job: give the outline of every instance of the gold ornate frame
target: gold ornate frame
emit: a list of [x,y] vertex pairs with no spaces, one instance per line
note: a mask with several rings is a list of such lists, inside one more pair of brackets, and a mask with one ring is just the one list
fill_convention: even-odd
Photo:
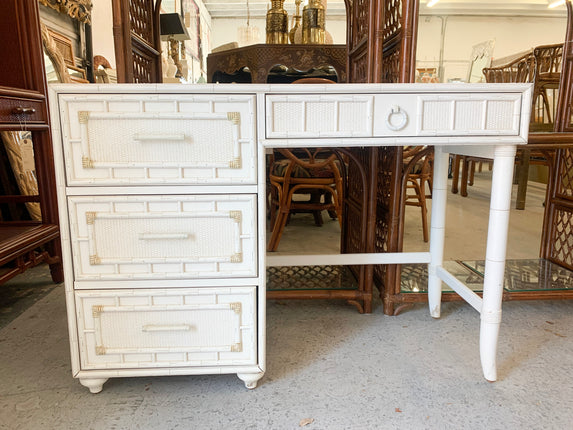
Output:
[[45,6],[67,15],[84,23],[91,24],[91,12],[93,5],[92,0],[39,0],[39,3]]

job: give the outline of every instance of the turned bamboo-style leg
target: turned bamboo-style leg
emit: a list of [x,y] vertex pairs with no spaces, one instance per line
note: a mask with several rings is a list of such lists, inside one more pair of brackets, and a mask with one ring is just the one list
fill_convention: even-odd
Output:
[[439,318],[441,311],[441,301],[442,283],[436,272],[437,267],[442,266],[444,249],[447,193],[447,182],[449,155],[440,147],[435,147],[433,187],[432,198],[430,240],[430,247],[431,261],[428,267],[428,296],[430,313],[432,317]]
[[498,338],[501,319],[501,308],[504,282],[505,262],[506,255],[514,162],[516,150],[514,146],[500,146],[495,149],[493,173],[492,178],[490,206],[483,293],[483,302],[481,312],[480,343],[480,353],[483,373],[488,382],[497,380],[496,359]]

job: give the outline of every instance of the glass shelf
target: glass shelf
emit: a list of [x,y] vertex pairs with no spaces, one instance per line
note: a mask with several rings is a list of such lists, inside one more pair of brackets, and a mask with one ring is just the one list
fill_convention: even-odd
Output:
[[[506,260],[504,290],[508,292],[527,291],[573,290],[573,271],[567,269],[543,259],[517,259],[515,260]],[[475,292],[482,292],[485,264],[485,260],[461,261],[444,261],[444,268]],[[401,293],[427,293],[427,264],[407,264],[402,266]],[[453,291],[444,284],[443,292]]]
[[[516,260],[506,260],[504,288],[507,291],[532,291],[555,290],[573,290],[573,271],[569,270],[544,259],[518,259]],[[484,261],[465,261],[461,263],[466,267],[482,277],[484,272]]]
[[[401,281],[401,293],[427,293],[428,276],[427,275],[427,264],[402,264]],[[444,268],[452,274],[459,280],[463,282],[471,289],[476,292],[482,292],[483,286],[483,276],[474,272],[458,261],[450,260],[444,262]],[[443,284],[443,292],[453,292],[447,285]]]

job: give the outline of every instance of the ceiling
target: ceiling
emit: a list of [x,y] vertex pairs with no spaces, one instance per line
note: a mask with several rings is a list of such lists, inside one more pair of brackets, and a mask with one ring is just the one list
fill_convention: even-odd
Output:
[[[426,5],[429,0],[420,0],[420,15],[467,15],[540,16],[565,16],[565,7],[561,6],[551,9],[547,7],[552,0],[441,0],[434,6],[429,9]],[[247,1],[249,6],[250,16],[254,18],[264,17],[270,4],[270,0],[202,0],[213,18],[234,18],[247,16]],[[327,0],[327,16],[345,16],[344,0]],[[284,7],[291,15],[295,7],[294,0],[286,0]]]

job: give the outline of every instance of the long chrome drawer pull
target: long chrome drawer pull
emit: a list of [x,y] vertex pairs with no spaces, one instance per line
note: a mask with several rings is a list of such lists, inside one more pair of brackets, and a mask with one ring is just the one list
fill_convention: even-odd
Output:
[[135,140],[144,142],[147,141],[185,141],[185,133],[178,133],[176,134],[135,134],[133,138]]
[[156,332],[177,331],[190,331],[192,327],[187,324],[180,324],[178,325],[146,325],[142,327],[142,332]]
[[181,240],[187,239],[191,236],[186,233],[155,233],[157,234],[151,233],[143,233],[139,235],[139,240]]

